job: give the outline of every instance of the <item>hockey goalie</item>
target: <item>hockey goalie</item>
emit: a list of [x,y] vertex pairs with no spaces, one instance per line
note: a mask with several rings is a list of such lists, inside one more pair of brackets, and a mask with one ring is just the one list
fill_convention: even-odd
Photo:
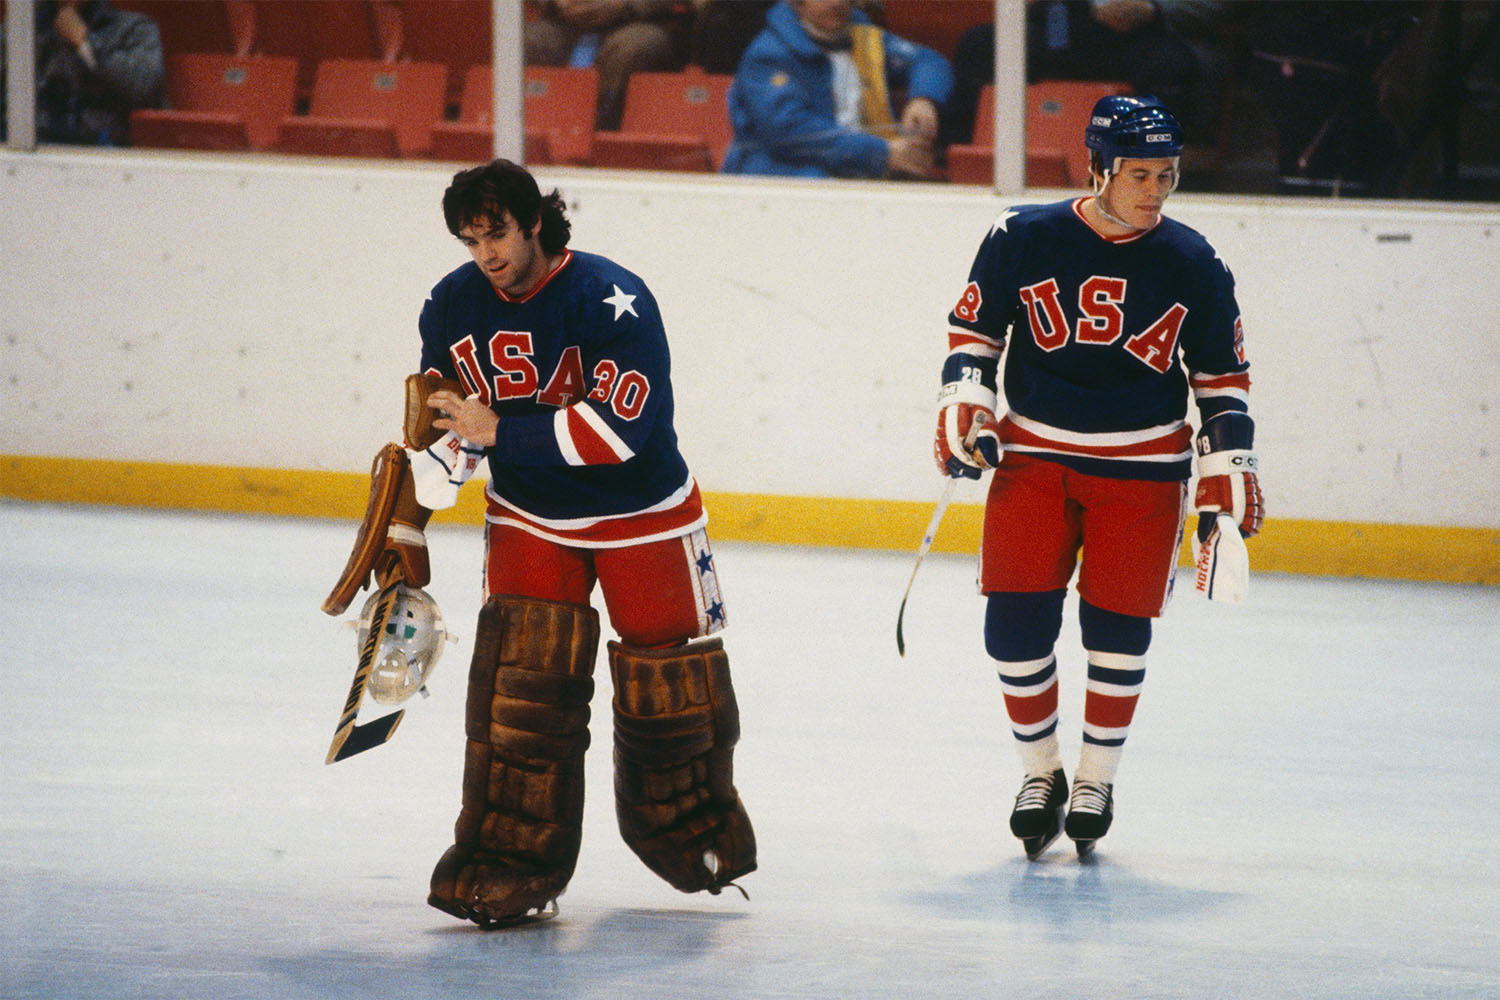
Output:
[[429,903],[487,928],[553,915],[575,869],[581,844],[585,760],[601,624],[591,599],[597,588],[618,641],[609,642],[616,812],[621,836],[649,868],[682,892],[718,892],[756,869],[755,835],[733,780],[733,751],[740,733],[739,711],[720,632],[725,622],[700,492],[676,446],[668,355],[661,315],[641,279],[604,257],[570,250],[563,201],[556,191],[544,197],[523,167],[501,160],[458,173],[442,198],[445,222],[473,258],[435,285],[419,319],[422,372],[407,379],[406,446],[388,445],[376,459],[370,504],[350,562],[324,609],[335,615],[366,585],[423,587],[429,576],[424,530],[432,509],[449,506],[481,460],[488,466],[484,597],[475,634],[466,698],[464,771],[455,837],[432,873]]

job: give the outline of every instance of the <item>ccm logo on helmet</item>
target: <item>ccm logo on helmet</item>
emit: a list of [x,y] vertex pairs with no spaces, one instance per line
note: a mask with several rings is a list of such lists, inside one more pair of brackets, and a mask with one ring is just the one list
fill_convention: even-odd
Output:
[[1097,126],[1109,126],[1112,122],[1112,118],[1108,116],[1096,116],[1091,117],[1091,124]]
[[1169,142],[1173,140],[1171,134],[1159,133],[1157,134],[1148,134],[1144,137],[1146,142]]

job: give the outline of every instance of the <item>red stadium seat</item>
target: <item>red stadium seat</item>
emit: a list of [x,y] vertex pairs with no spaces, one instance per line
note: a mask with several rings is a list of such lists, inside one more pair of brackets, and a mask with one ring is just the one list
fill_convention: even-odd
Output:
[[1084,133],[1094,104],[1105,95],[1132,93],[1130,85],[1124,82],[1060,80],[1044,80],[1027,86],[1027,154],[1061,156],[1065,162],[1068,187],[1086,187],[1089,183],[1089,153],[1084,143]]
[[727,92],[733,78],[726,74],[708,74],[695,66],[678,73],[636,73],[629,78],[621,131],[594,134],[594,165],[603,167],[710,172],[719,170],[733,135],[727,108]]
[[389,63],[377,60],[330,59],[318,65],[309,115],[282,118],[278,147],[282,152],[371,157],[423,157],[431,153],[434,124],[442,120],[447,70],[441,63]]
[[[527,141],[529,162],[585,166],[593,161],[594,127],[598,88],[598,72],[592,68],[529,66],[524,69],[524,124]],[[539,143],[537,150],[544,158],[531,160],[533,142]]]
[[376,18],[370,0],[254,0],[254,35],[250,52],[291,56],[299,61],[298,98],[303,107],[311,99],[317,67],[329,59],[381,59],[384,55],[376,27]]
[[[1084,131],[1094,103],[1104,95],[1131,92],[1124,83],[1083,81],[1041,81],[1027,86],[1026,151],[1026,185],[1042,187],[1086,187],[1088,183],[1088,151],[1084,144]],[[982,88],[977,105],[972,144],[954,144],[948,148],[948,178],[956,183],[989,185],[993,177],[994,97],[992,85]]]
[[276,143],[280,121],[293,110],[297,66],[295,60],[285,57],[193,53],[167,57],[166,91],[171,110],[138,110],[131,115],[131,142],[135,146],[224,150],[269,148]]
[[[524,69],[524,123],[525,159],[528,164],[584,165],[590,163],[592,152],[594,112],[597,90],[597,71],[591,68],[529,66]],[[457,121],[436,123],[433,132],[433,157],[440,159],[466,161],[489,160],[493,151],[493,79],[490,65],[479,65],[467,70]]]
[[986,84],[981,90],[977,102],[971,142],[966,144],[955,143],[949,146],[947,152],[947,167],[949,180],[955,183],[989,185],[993,182],[994,161],[993,157],[994,137],[994,87]]
[[144,109],[138,109],[130,115],[130,142],[132,146],[142,148],[182,149],[226,152],[251,150],[252,146],[243,117],[229,113]]
[[465,74],[456,121],[441,121],[434,124],[432,155],[435,159],[471,162],[491,159],[493,149],[493,114],[492,74],[489,65],[471,66]]
[[934,49],[950,60],[954,57],[956,42],[965,30],[980,23],[992,23],[994,18],[994,0],[885,0],[881,7],[886,28],[898,36]]
[[1027,150],[1025,157],[1025,182],[1028,186],[1064,188],[1083,186],[1071,182],[1067,159],[1063,153],[1044,150],[1035,151]]
[[400,16],[400,37],[399,58],[403,60],[445,63],[449,70],[449,88],[445,104],[462,109],[467,76],[472,67],[491,64],[493,56],[491,19],[493,11],[492,0],[402,0],[398,5]]

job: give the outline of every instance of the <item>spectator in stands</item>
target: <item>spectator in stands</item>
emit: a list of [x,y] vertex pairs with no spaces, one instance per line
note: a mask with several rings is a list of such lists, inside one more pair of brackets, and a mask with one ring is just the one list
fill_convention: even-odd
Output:
[[[36,12],[36,138],[45,142],[123,146],[129,144],[129,117],[132,109],[163,106],[165,71],[160,31],[154,21],[140,13],[114,10],[103,0],[37,3]],[[4,72],[0,70],[0,117],[5,108]]]
[[[1228,0],[1031,0],[1026,7],[1026,81],[1050,79],[1124,81],[1138,94],[1154,94],[1175,111],[1190,141],[1202,141],[1212,130],[1223,75],[1227,72],[1228,51],[1221,33],[1233,4]],[[944,138],[952,142],[967,142],[979,90],[994,79],[994,24],[988,23],[974,26],[957,41],[954,57],[958,84],[951,114],[945,123]],[[1203,68],[1206,58],[1217,75],[1210,79]]]
[[[933,176],[939,115],[953,88],[952,68],[941,54],[878,28],[848,0],[783,0],[766,13],[767,25],[745,51],[729,93],[729,108],[735,136],[724,163],[723,172],[810,177],[883,177],[924,178]],[[897,112],[897,94],[904,96]]]
[[685,0],[550,0],[542,6],[540,16],[524,23],[524,60],[529,65],[594,67],[599,72],[599,92],[596,110],[596,130],[615,131],[620,127],[629,75],[638,71],[678,71],[685,66],[693,6]]

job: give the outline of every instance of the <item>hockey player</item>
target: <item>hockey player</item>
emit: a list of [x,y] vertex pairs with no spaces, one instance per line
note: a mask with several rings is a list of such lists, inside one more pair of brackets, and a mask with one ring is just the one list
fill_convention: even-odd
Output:
[[625,841],[650,868],[681,891],[717,891],[756,868],[754,833],[732,781],[732,751],[738,736],[738,712],[719,632],[724,620],[699,490],[676,446],[667,341],[656,301],[639,277],[604,257],[567,248],[571,228],[558,192],[544,196],[524,167],[498,160],[456,174],[442,199],[446,225],[474,258],[438,281],[420,314],[421,373],[408,379],[407,444],[392,460],[400,494],[388,528],[373,531],[422,584],[427,571],[423,529],[432,508],[449,505],[481,456],[488,461],[485,591],[469,677],[462,803],[453,845],[435,866],[429,903],[486,927],[548,913],[573,874],[580,846],[584,769],[599,622],[589,599],[597,583],[619,641],[610,641],[617,818]]
[[[1233,277],[1201,234],[1162,215],[1163,203],[1177,184],[1182,132],[1175,117],[1155,99],[1111,96],[1096,103],[1084,137],[1091,154],[1092,194],[1052,204],[1014,207],[1002,212],[984,237],[959,300],[950,314],[934,453],[946,475],[975,478],[993,468],[981,532],[980,589],[987,597],[983,639],[995,664],[1025,774],[1010,825],[1033,860],[1065,829],[1083,858],[1111,826],[1116,772],[1141,687],[1154,618],[1162,614],[1171,592],[1195,444],[1186,416],[1190,389],[1199,411],[1197,508],[1211,522],[1218,511],[1231,514],[1245,538],[1257,533],[1263,520],[1248,406],[1249,377]],[[1081,750],[1070,795],[1057,735],[1059,696],[1055,653],[1065,593],[1078,563],[1079,621],[1088,661]],[[1003,353],[1006,413],[996,422],[998,368]]]

